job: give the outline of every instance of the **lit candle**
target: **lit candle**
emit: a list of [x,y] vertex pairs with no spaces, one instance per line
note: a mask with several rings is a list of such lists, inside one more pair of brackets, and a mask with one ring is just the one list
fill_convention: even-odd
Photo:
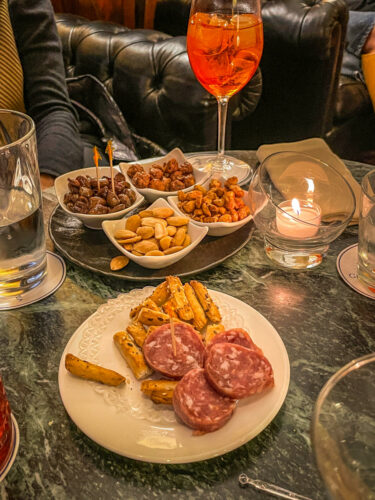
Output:
[[321,219],[321,212],[320,208],[317,204],[294,198],[290,201],[286,201],[279,204],[279,210],[277,210],[276,219],[276,225],[280,234],[294,238],[305,238],[315,236],[318,231],[318,227]]

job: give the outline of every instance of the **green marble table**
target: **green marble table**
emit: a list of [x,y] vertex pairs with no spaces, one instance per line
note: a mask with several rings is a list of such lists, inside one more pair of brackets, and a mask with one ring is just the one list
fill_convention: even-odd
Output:
[[[261,235],[256,231],[248,244],[236,255],[217,267],[195,277],[211,288],[230,294],[254,307],[276,327],[288,351],[291,368],[291,377],[289,391],[281,410],[269,426],[251,442],[221,457],[202,462],[182,465],[161,465],[138,462],[114,454],[97,445],[77,429],[66,413],[59,396],[57,374],[60,357],[67,342],[78,326],[102,304],[112,297],[136,287],[135,283],[106,278],[83,270],[67,262],[67,278],[61,288],[53,295],[38,303],[17,310],[0,312],[0,371],[3,376],[9,399],[20,428],[20,447],[15,463],[0,487],[0,499],[147,499],[152,498],[175,499],[266,499],[272,497],[249,488],[241,488],[238,483],[238,475],[245,471],[250,477],[266,480],[315,499],[327,499],[324,486],[319,476],[311,450],[310,425],[313,406],[320,389],[333,373],[352,359],[375,351],[375,302],[355,292],[340,279],[336,270],[336,259],[339,252],[357,241],[357,227],[351,227],[331,245],[328,255],[320,266],[307,272],[293,272],[277,268],[265,257]],[[369,170],[369,166],[348,162],[356,178],[360,178]],[[56,203],[52,195],[46,194],[44,204],[46,219]],[[255,163],[254,154],[238,153],[241,157]]]

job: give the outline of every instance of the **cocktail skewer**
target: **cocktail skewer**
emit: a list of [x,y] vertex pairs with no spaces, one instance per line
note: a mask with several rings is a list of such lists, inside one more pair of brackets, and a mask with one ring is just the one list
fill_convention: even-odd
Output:
[[94,146],[93,151],[94,149],[94,153],[93,158],[96,169],[97,181],[98,189],[98,193],[100,190],[100,183],[99,168],[98,163],[100,159],[102,159],[98,150],[96,146]]
[[109,159],[110,167],[111,174],[112,188],[113,193],[115,193],[114,175],[113,164],[113,153],[112,140],[108,140],[107,146],[105,151],[108,155]]

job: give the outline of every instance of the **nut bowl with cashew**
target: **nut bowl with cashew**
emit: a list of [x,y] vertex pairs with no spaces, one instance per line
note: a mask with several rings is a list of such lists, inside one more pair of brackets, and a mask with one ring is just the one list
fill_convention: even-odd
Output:
[[177,196],[172,196],[168,197],[168,202],[180,215],[190,217],[194,224],[200,227],[208,227],[208,235],[215,236],[222,236],[230,234],[243,226],[251,220],[248,195],[238,184],[237,178],[233,177],[226,180],[222,180],[214,178],[209,180],[203,185],[196,185],[192,191],[188,192],[179,191]]
[[199,227],[188,218],[177,213],[164,198],[159,198],[145,210],[140,211],[139,213],[123,219],[114,221],[104,221],[102,225],[104,232],[115,247],[127,258],[144,267],[152,269],[159,269],[167,267],[182,259],[197,246],[207,233],[208,227]]

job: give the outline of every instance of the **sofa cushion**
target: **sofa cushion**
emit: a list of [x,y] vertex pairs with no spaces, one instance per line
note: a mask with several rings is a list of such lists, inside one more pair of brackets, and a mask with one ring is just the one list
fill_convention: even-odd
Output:
[[335,112],[335,122],[340,122],[361,114],[367,113],[371,108],[371,101],[365,84],[359,80],[357,80],[344,76],[340,76]]

